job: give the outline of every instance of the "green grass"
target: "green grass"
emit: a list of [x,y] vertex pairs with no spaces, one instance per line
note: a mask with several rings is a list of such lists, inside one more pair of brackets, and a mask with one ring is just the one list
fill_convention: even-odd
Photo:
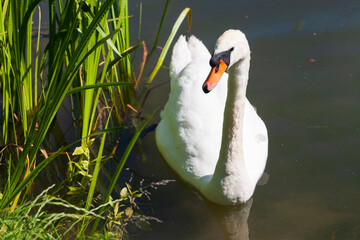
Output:
[[[81,231],[81,227],[87,227],[91,220],[96,219],[101,219],[104,223],[104,229],[93,234],[96,239],[117,239],[124,238],[128,235],[125,226],[131,221],[137,221],[139,224],[148,225],[150,221],[160,221],[157,219],[143,215],[138,213],[136,204],[133,202],[143,194],[137,191],[132,191],[128,185],[122,189],[118,199],[110,199],[105,203],[89,210],[70,203],[61,198],[55,197],[49,194],[54,185],[52,185],[41,193],[32,201],[27,201],[20,205],[12,211],[0,218],[0,223],[2,227],[0,233],[1,239],[72,239],[76,238],[81,239],[85,239],[90,238],[88,233]],[[104,207],[108,209],[106,213],[103,211]],[[86,223],[81,225],[82,221]],[[51,211],[48,209],[56,209]],[[56,210],[61,208],[61,211]]]
[[[140,112],[145,92],[161,67],[175,35],[183,19],[188,15],[190,28],[190,9],[184,9],[175,24],[152,72],[146,80],[141,80],[142,72],[135,74],[130,55],[146,44],[140,38],[140,28],[138,41],[131,46],[129,29],[128,0],[83,1],[79,0],[48,0],[49,9],[39,9],[40,0],[3,0],[0,5],[0,65],[2,113],[1,119],[2,125],[0,143],[0,171],[1,175],[0,198],[0,237],[9,237],[18,229],[22,229],[21,234],[28,231],[30,238],[47,239],[59,238],[65,236],[60,229],[70,223],[79,239],[91,235],[105,234],[109,238],[124,231],[124,220],[131,214],[119,205],[115,211],[111,198],[123,167],[140,134],[152,116],[142,112],[143,122],[137,126],[124,126],[127,119],[139,117],[131,108],[136,109]],[[99,186],[103,183],[100,175],[106,172],[105,165],[106,161],[115,161],[112,157],[114,149],[106,152],[104,148],[112,143],[110,136],[130,127],[134,128],[134,135],[117,165],[115,173],[108,178],[110,183],[101,199],[93,200],[99,193]],[[71,111],[74,118],[74,131],[80,134],[70,143],[57,143],[55,147],[52,140],[56,131],[59,109],[69,100],[73,105]],[[63,160],[68,167],[60,169],[62,177],[54,180],[56,187],[40,195],[36,194],[37,179],[44,173],[50,175],[56,165]],[[48,14],[49,24],[49,38],[45,49],[41,49],[40,44],[41,18],[44,13]],[[122,196],[119,201],[131,198],[135,199],[142,196],[133,192],[127,186],[127,195]],[[166,2],[153,49],[156,47],[168,3]],[[33,26],[34,11],[38,11],[39,25]],[[111,209],[117,213],[108,221],[103,221]],[[57,205],[66,208],[66,213],[55,211]],[[141,69],[147,62],[145,53]],[[121,230],[113,232],[114,226]]]

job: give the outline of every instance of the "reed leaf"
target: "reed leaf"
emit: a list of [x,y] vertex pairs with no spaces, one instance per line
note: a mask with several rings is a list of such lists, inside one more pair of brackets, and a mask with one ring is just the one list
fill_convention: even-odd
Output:
[[[166,43],[161,53],[156,65],[154,69],[150,75],[146,83],[147,85],[151,84],[158,71],[162,65],[167,53],[176,34],[181,24],[186,16],[188,16],[188,32],[191,26],[191,9],[189,8],[185,8],[179,16],[176,21],[174,25]],[[143,90],[141,97],[142,97],[146,90],[146,86]]]
[[161,19],[158,30],[153,46],[150,54],[150,56],[155,49],[156,49],[158,41],[162,27],[165,17],[166,14],[169,1],[170,0],[166,0],[165,5]]
[[124,82],[104,82],[106,83],[101,83],[89,85],[84,86],[80,87],[73,88],[68,90],[67,96],[73,94],[77,92],[80,92],[84,90],[91,89],[101,88],[113,86],[129,86],[134,85],[134,83]]
[[[122,57],[122,56],[118,49],[114,44],[112,40],[107,38],[106,41],[113,51],[120,57]],[[96,26],[97,31],[105,38],[107,35],[106,31],[101,25],[97,25],[99,26]],[[91,22],[93,19],[94,15],[91,11],[87,11],[83,13],[85,14],[85,15]],[[119,31],[121,30],[119,29],[115,29],[111,34],[113,35]],[[84,4],[87,2],[83,1]]]

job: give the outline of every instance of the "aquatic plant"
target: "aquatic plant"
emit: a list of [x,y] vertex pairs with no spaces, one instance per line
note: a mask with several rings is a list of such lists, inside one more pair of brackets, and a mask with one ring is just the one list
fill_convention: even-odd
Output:
[[[41,15],[40,0],[3,0],[0,5],[0,63],[2,114],[2,124],[0,169],[2,178],[0,210],[5,219],[14,214],[21,215],[21,205],[27,212],[29,201],[32,197],[34,183],[44,170],[50,171],[48,165],[53,163],[63,155],[68,162],[68,171],[61,174],[66,176],[49,195],[57,193],[71,201],[80,198],[85,200],[74,203],[88,213],[94,206],[95,187],[100,183],[99,175],[101,170],[106,171],[105,163],[113,154],[116,147],[104,158],[104,147],[109,134],[121,131],[125,128],[133,127],[136,131],[117,165],[116,171],[110,178],[110,184],[101,200],[96,203],[103,202],[93,218],[92,234],[96,233],[99,221],[108,208],[111,195],[124,165],[140,134],[152,115],[142,114],[144,121],[137,124],[130,124],[141,121],[126,121],[137,117],[145,97],[147,89],[163,62],[175,34],[184,18],[188,15],[190,21],[190,9],[185,9],[180,15],[165,45],[154,69],[145,84],[141,85],[142,74],[147,58],[145,53],[139,74],[133,70],[130,54],[141,46],[146,51],[146,44],[142,40],[131,46],[129,29],[128,0],[85,1],[79,0],[48,0],[49,27],[48,42],[44,50],[41,49]],[[74,120],[74,131],[80,134],[69,142],[53,143],[59,110],[68,101],[73,106],[71,110]],[[88,224],[87,218],[82,216],[78,238],[82,236]],[[38,26],[33,26],[34,11],[38,12]],[[168,2],[167,0],[156,40],[158,38]],[[101,136],[98,145],[94,146],[95,136]],[[6,227],[6,222],[2,221],[2,229]]]

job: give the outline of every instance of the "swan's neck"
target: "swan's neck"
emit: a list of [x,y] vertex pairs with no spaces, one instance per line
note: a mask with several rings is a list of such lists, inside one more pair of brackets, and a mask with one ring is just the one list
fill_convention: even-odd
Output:
[[246,89],[247,85],[250,60],[250,54],[243,59],[233,65],[229,70],[227,97],[224,113],[224,117],[222,137],[221,147],[219,157],[214,174],[209,185],[216,185],[217,191],[221,191],[223,195],[232,198],[231,201],[241,201],[242,195],[247,195],[249,183],[249,179],[245,164],[243,145],[243,133],[244,113],[246,98]]
[[248,79],[249,64],[250,56],[248,58],[238,62],[229,69],[229,76],[228,83],[227,98],[224,113],[222,140],[219,158],[216,169],[216,174],[221,174],[224,176],[238,174],[244,170],[243,136],[243,131],[244,113],[246,98],[246,90]]

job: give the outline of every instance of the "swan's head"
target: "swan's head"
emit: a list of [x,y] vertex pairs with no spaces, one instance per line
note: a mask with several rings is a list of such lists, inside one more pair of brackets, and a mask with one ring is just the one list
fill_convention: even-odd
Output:
[[215,46],[214,52],[210,60],[210,65],[212,68],[210,73],[203,85],[203,92],[207,93],[214,89],[224,72],[234,64],[248,56],[249,56],[250,52],[248,42],[244,34],[239,30],[235,30],[231,29],[224,32],[218,39]]

